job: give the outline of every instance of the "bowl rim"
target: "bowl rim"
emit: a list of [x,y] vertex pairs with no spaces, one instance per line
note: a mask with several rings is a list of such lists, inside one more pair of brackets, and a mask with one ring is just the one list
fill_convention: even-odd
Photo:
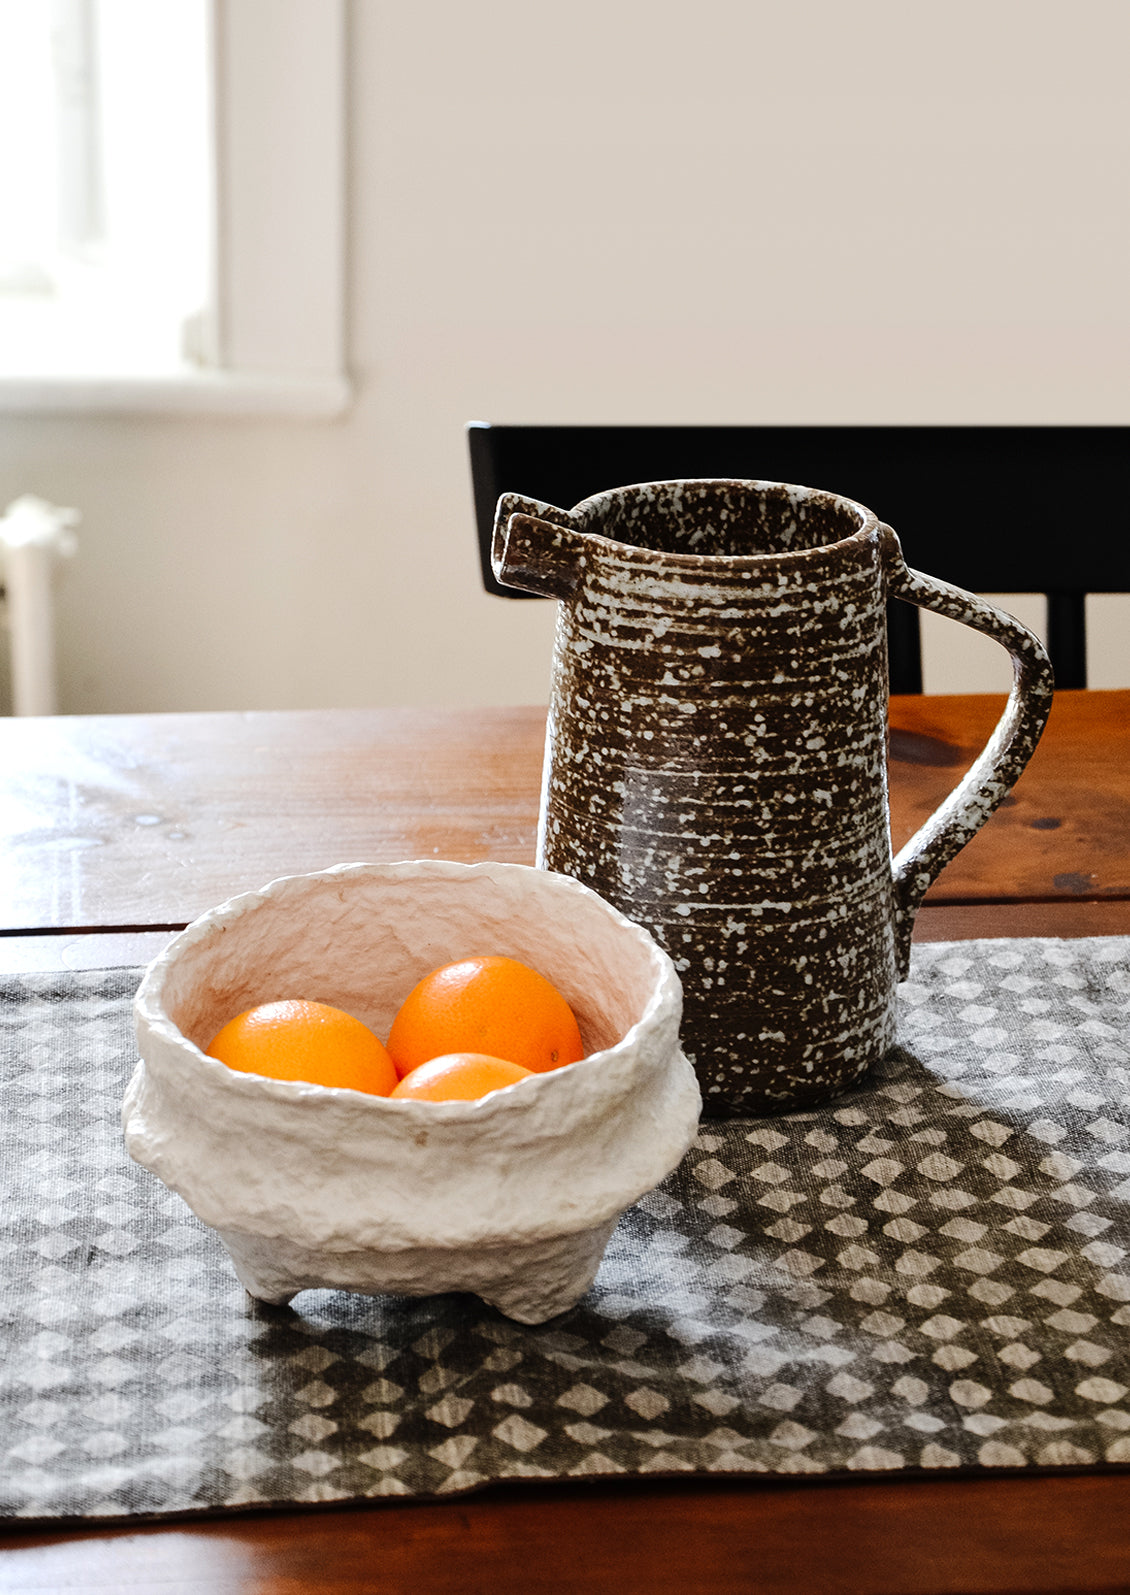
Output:
[[[682,1005],[682,985],[672,960],[647,929],[621,912],[594,890],[571,876],[537,866],[488,860],[471,863],[440,859],[342,863],[320,870],[276,877],[259,888],[234,895],[197,916],[149,963],[134,998],[134,1020],[139,1042],[143,1028],[189,1056],[223,1090],[260,1101],[265,1096],[282,1104],[335,1100],[369,1112],[401,1114],[406,1125],[425,1126],[480,1122],[496,1114],[526,1114],[546,1090],[561,1090],[567,1079],[576,1080],[593,1071],[588,1066],[606,1068],[610,1059],[635,1051],[642,1035],[659,1025],[674,1007],[677,1031]],[[181,1030],[163,1005],[166,985],[184,952],[208,940],[228,924],[281,897],[347,880],[408,880],[419,874],[460,883],[501,874],[535,878],[548,892],[574,894],[594,904],[640,944],[652,962],[654,976],[645,1006],[631,1026],[611,1047],[598,1049],[563,1069],[551,1070],[468,1101],[432,1102],[390,1097],[309,1082],[279,1079],[231,1069],[210,1056]]]

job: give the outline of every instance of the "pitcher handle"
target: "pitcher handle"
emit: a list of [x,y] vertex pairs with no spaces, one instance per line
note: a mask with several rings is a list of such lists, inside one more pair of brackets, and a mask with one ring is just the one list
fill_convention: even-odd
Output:
[[1016,619],[972,593],[912,569],[905,564],[897,536],[889,526],[881,525],[889,594],[955,619],[995,639],[1012,655],[1013,683],[1005,709],[988,743],[959,784],[893,859],[896,953],[900,980],[908,975],[912,927],[925,894],[942,869],[978,831],[1005,798],[1030,759],[1046,724],[1053,697],[1053,674],[1049,656],[1040,640]]

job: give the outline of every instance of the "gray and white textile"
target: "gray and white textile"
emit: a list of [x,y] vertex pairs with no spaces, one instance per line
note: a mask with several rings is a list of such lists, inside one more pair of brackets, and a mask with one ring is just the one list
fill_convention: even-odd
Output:
[[705,1125],[680,1170],[621,1220],[593,1289],[573,1311],[538,1329],[515,1325],[468,1296],[399,1299],[307,1291],[288,1308],[258,1307],[237,1284],[219,1240],[124,1153],[117,1112],[135,1058],[129,1011],[137,970],[0,979],[0,1513],[26,1518],[101,1517],[456,1492],[501,1479],[678,1473],[778,1475],[1130,1465],[1130,938],[971,942],[919,946],[900,998],[900,1046],[866,1085],[812,1113]]

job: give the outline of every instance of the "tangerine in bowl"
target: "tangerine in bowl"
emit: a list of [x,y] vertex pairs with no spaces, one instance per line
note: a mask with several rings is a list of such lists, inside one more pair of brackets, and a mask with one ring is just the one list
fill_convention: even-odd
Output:
[[[590,1286],[619,1215],[678,1165],[696,1131],[702,1101],[694,1071],[680,1048],[681,988],[672,961],[647,932],[572,878],[522,865],[424,860],[390,864],[356,864],[282,879],[218,906],[179,934],[146,971],[134,1004],[139,1061],[122,1105],[127,1149],[217,1231],[245,1288],[258,1299],[282,1304],[307,1287],[414,1295],[468,1290],[522,1323],[542,1322],[573,1305]],[[516,960],[550,984],[575,1014],[582,1056],[563,1063],[562,1042],[549,1045],[546,1064],[473,1096],[397,1093],[421,1062],[389,1094],[230,1067],[207,1051],[229,1021],[264,1004],[300,1001],[342,1011],[386,1043],[409,994],[429,975],[470,958]],[[440,1051],[478,1055],[472,1073],[504,1063],[524,1071],[530,1063],[466,1041]]]

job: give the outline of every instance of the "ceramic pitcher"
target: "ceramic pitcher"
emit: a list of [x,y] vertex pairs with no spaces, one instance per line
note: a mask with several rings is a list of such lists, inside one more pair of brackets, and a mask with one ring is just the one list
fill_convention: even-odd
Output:
[[[884,1054],[894,1039],[896,983],[907,974],[913,918],[930,883],[1005,797],[1034,750],[1050,709],[1053,679],[1046,652],[1031,631],[978,597],[906,567],[896,534],[868,509],[835,493],[780,483],[713,479],[637,484],[597,494],[568,511],[511,493],[499,499],[492,561],[500,582],[557,598],[559,602],[540,818],[538,863],[582,880],[654,934],[676,963],[684,985],[683,1044],[696,1069],[710,1116],[757,1115],[810,1106],[844,1090]],[[1013,657],[1014,688],[991,740],[955,791],[892,861],[886,772],[888,689],[885,601],[889,594],[938,611],[997,639]]]

